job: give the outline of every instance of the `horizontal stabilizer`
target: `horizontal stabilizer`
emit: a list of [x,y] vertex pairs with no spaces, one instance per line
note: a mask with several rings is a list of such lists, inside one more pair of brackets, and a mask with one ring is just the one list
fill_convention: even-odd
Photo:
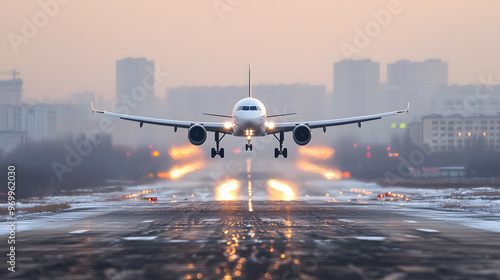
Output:
[[298,113],[284,113],[282,114],[269,115],[266,117],[270,118],[268,117],[279,117],[284,116],[295,115]]
[[210,116],[221,117],[228,118],[232,118],[232,116],[228,115],[217,114],[205,113],[201,113],[204,115]]

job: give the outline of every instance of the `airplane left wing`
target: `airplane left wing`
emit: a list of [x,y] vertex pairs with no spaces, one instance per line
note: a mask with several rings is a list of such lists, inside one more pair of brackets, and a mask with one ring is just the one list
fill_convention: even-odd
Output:
[[226,134],[232,134],[232,127],[226,127],[224,123],[209,123],[199,122],[183,121],[162,119],[156,118],[152,118],[130,115],[110,112],[101,110],[94,109],[93,104],[91,104],[93,113],[103,114],[107,116],[116,117],[125,120],[137,122],[139,123],[141,128],[145,124],[151,124],[155,125],[168,126],[176,128],[184,128],[189,129],[193,125],[198,124],[203,126],[208,131],[225,133]]
[[362,122],[375,120],[390,116],[396,115],[402,113],[409,113],[409,102],[408,107],[404,110],[394,111],[378,114],[362,116],[338,119],[317,121],[303,122],[277,123],[274,124],[274,128],[267,128],[267,134],[271,134],[281,132],[293,131],[296,126],[302,124],[307,126],[311,129],[320,128],[326,129],[326,127],[343,125],[357,123],[360,128]]

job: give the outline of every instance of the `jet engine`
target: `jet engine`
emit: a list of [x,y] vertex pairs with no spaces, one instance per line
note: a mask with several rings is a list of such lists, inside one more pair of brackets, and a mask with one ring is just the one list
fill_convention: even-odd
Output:
[[295,127],[293,131],[293,138],[296,144],[303,146],[308,144],[312,138],[312,134],[310,129],[307,125],[301,124]]
[[207,131],[202,125],[196,124],[190,127],[188,131],[188,138],[191,144],[198,146],[203,144],[205,141],[207,137]]

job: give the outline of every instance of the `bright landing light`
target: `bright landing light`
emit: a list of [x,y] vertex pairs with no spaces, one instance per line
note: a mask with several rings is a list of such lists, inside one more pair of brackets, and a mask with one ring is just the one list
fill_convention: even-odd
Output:
[[157,173],[157,177],[163,178],[178,179],[189,173],[193,172],[199,169],[204,167],[204,165],[203,161],[196,161],[194,162],[189,163],[182,165],[177,165],[170,169],[170,171],[161,173]]
[[176,147],[172,147],[169,152],[169,153],[173,160],[178,160],[192,157],[196,155],[201,155],[202,151],[200,147],[191,145],[185,145],[187,146]]
[[219,200],[236,200],[237,198],[237,191],[239,188],[239,183],[236,179],[233,179],[226,181],[219,186],[217,190],[216,199]]
[[[331,169],[315,164],[305,161],[299,161],[295,164],[302,170],[323,175],[323,177],[329,180],[337,179],[341,179],[342,177],[342,172],[339,170]],[[351,175],[349,174],[348,178]]]
[[291,187],[286,183],[278,180],[270,179],[272,180],[268,180],[268,186],[273,190],[275,190],[276,195],[271,194],[270,197],[272,199],[285,200],[290,201],[288,200],[292,200],[295,198],[295,194]]
[[335,152],[335,150],[329,147],[324,146],[320,146],[312,147],[301,146],[298,150],[299,154],[303,156],[306,156],[323,160],[326,160],[332,158]]
[[274,129],[275,128],[275,124],[272,122],[268,122],[267,124],[267,128],[272,129]]
[[229,122],[226,122],[224,125],[224,126],[226,129],[230,129],[232,126],[233,125]]

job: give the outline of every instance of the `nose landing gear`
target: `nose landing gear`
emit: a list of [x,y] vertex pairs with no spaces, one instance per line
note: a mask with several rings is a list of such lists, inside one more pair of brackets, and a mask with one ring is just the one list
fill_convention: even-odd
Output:
[[255,133],[253,129],[246,129],[245,132],[246,138],[248,142],[245,146],[245,150],[248,151],[248,150],[252,151],[252,147],[251,140],[253,135],[255,135]]
[[275,135],[277,134],[273,134],[275,138],[279,141],[280,145],[279,149],[277,148],[275,148],[274,153],[275,158],[277,158],[280,156],[278,155],[283,155],[284,158],[287,158],[287,148],[283,148],[284,136],[284,132],[280,132],[279,137],[279,138]]
[[215,158],[216,155],[218,155],[222,158],[224,158],[224,148],[220,148],[219,150],[219,142],[223,139],[226,134],[224,133],[222,137],[219,138],[219,132],[217,131],[216,130],[215,135],[216,148],[212,148],[211,151],[211,157],[214,158]]

